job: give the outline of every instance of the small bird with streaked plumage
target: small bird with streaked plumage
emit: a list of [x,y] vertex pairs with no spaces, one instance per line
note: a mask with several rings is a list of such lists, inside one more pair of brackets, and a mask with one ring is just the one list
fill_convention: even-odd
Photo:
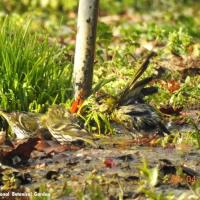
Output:
[[71,112],[62,105],[54,105],[49,108],[47,113],[43,116],[41,120],[43,124],[45,124],[49,131],[52,135],[58,142],[62,144],[72,142],[81,141],[89,144],[93,146],[96,146],[93,140],[91,133],[89,133],[79,125],[77,118],[75,114],[69,113]]
[[12,133],[15,134],[17,140],[18,139],[26,139],[35,136],[40,128],[42,128],[42,124],[40,123],[40,119],[41,115],[37,113],[23,112],[7,112],[0,110],[0,116],[4,118],[7,122],[10,128]]

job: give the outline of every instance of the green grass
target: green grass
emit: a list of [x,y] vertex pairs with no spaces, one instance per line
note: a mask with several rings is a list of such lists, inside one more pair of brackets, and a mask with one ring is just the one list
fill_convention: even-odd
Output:
[[27,23],[23,26],[20,26],[8,19],[1,22],[0,35],[0,73],[1,77],[0,84],[0,108],[10,111],[16,110],[31,111],[42,111],[49,105],[56,103],[65,102],[71,94],[71,80],[72,64],[65,58],[66,50],[54,44],[50,44],[47,36],[37,34],[29,32],[29,23]]

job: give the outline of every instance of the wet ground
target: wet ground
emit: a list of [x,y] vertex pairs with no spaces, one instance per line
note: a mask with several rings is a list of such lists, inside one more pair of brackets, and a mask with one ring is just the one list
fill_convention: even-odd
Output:
[[[118,199],[120,194],[126,199],[147,199],[144,194],[138,189],[141,187],[149,189],[148,177],[143,174],[141,168],[144,168],[144,163],[148,162],[148,169],[158,167],[159,175],[154,188],[154,192],[166,194],[172,192],[177,197],[184,194],[188,198],[195,195],[191,189],[191,185],[198,181],[200,177],[200,150],[194,149],[190,146],[170,146],[166,148],[160,147],[154,147],[134,144],[133,140],[129,138],[114,137],[110,143],[104,144],[98,149],[88,147],[80,148],[75,146],[64,151],[60,150],[60,152],[53,150],[47,152],[35,150],[31,153],[31,157],[26,164],[13,170],[9,167],[1,166],[1,174],[6,173],[11,170],[18,174],[16,177],[21,180],[21,187],[25,188],[25,191],[38,191],[42,184],[45,185],[46,191],[51,194],[52,199],[78,199],[77,195],[77,191],[82,191],[81,195],[88,194],[92,192],[101,193],[108,199]],[[181,169],[182,172],[180,176],[185,178],[178,179],[177,171]],[[167,181],[164,181],[164,176],[168,177]]]
[[[147,199],[155,199],[160,193],[165,197],[171,193],[175,196],[170,199],[176,199],[182,196],[182,199],[200,199],[200,184],[194,189],[194,185],[200,183],[200,150],[195,147],[181,141],[175,144],[171,143],[166,143],[163,147],[160,143],[156,143],[154,139],[134,139],[131,134],[120,134],[110,137],[106,137],[96,141],[98,147],[95,148],[88,145],[80,144],[59,145],[55,141],[38,139],[21,142],[21,146],[15,147],[11,147],[10,144],[4,145],[0,145],[0,160],[2,164],[0,166],[0,200],[11,200],[16,198],[11,195],[8,197],[2,197],[1,194],[15,191],[21,193],[30,194],[29,197],[19,197],[23,200],[33,199],[38,200],[35,194],[44,195],[43,199],[62,200],[90,199],[95,200],[107,199],[111,200],[120,199],[136,199],[140,200]],[[176,131],[184,133],[193,129],[193,125],[176,125],[171,123],[169,128],[172,133]],[[198,119],[193,117],[197,125]]]

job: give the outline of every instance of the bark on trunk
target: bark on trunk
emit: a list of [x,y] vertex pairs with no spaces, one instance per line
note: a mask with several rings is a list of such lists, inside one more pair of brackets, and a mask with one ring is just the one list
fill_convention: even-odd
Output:
[[79,0],[78,19],[77,29],[76,44],[75,54],[74,67],[73,76],[74,86],[75,100],[79,97],[83,98],[83,99],[87,98],[90,94],[92,86],[93,72],[93,67],[95,51],[96,29],[98,13],[99,0]]

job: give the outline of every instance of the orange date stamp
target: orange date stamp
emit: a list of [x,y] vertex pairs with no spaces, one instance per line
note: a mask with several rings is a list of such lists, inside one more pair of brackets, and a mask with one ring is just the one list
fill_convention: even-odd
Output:
[[195,176],[191,176],[187,175],[185,179],[187,183],[191,184],[195,184],[198,180],[199,179]]
[[170,183],[174,185],[182,183],[187,183],[191,185],[195,184],[198,180],[199,179],[195,176],[190,176],[188,175],[184,177],[177,175],[172,175],[169,180],[169,184]]

